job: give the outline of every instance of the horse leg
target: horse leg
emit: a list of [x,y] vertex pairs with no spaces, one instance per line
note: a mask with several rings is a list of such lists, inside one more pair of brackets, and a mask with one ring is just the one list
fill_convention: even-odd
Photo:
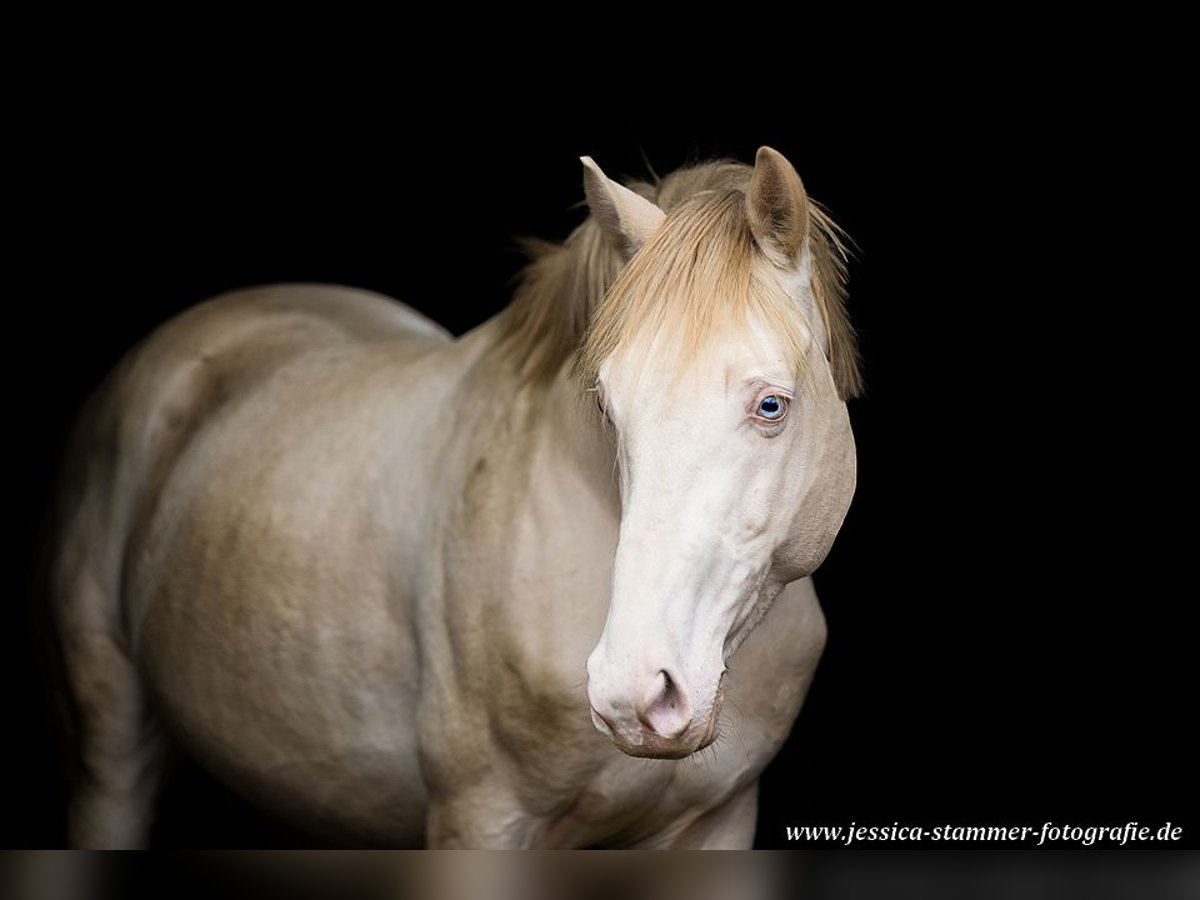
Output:
[[146,705],[145,690],[133,664],[110,636],[101,632],[69,631],[62,634],[69,686],[77,713],[80,767],[69,810],[68,828],[71,845],[82,848],[135,848],[145,845],[153,813],[153,803],[160,785],[165,759],[165,738]]
[[683,829],[670,845],[672,849],[749,849],[753,847],[757,818],[759,784],[757,780],[719,806],[703,814]]

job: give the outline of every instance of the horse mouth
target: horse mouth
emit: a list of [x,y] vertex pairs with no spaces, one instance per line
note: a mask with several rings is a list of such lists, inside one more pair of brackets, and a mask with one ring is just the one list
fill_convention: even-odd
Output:
[[646,735],[642,743],[627,745],[614,739],[614,744],[626,755],[637,758],[663,759],[676,760],[685,758],[709,746],[715,739],[715,733],[689,746],[678,739],[666,739],[651,733]]
[[632,729],[624,729],[610,722],[592,709],[593,722],[600,732],[610,738],[614,745],[629,757],[641,758],[678,760],[699,752],[713,743],[718,735],[717,725],[722,697],[718,695],[707,720],[701,728],[692,727],[680,735],[672,737],[663,736],[640,724]]

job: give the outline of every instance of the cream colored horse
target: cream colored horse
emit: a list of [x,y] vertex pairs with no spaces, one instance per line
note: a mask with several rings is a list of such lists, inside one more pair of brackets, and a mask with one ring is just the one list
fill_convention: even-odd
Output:
[[763,147],[753,167],[717,162],[673,173],[657,185],[618,186],[585,158],[585,188],[592,215],[559,247],[541,249],[510,308],[456,341],[410,308],[380,296],[340,287],[289,284],[235,292],[199,305],[165,325],[126,357],[85,411],[67,461],[51,596],[79,726],[81,774],[70,812],[71,841],[82,846],[134,846],[145,842],[167,742],[178,743],[243,796],[339,842],[443,846],[750,846],[754,835],[758,777],[790,732],[822,650],[826,627],[809,578],[837,534],[854,490],[854,447],[843,397],[857,388],[853,342],[842,311],[840,245],[784,157]]

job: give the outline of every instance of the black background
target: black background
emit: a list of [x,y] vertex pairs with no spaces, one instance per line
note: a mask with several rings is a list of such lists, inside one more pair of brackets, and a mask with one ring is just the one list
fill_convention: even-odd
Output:
[[[816,581],[831,628],[828,650],[792,738],[764,777],[758,844],[780,846],[784,823],[1178,824],[1196,845],[1193,632],[1188,621],[1196,590],[1178,577],[1191,545],[1190,463],[1183,434],[1194,407],[1168,395],[1188,366],[1171,339],[1196,292],[1173,271],[1183,246],[1171,214],[1179,208],[1162,93],[1131,95],[1123,78],[1094,60],[1086,78],[1029,83],[971,73],[882,71],[854,90],[823,83],[747,104],[743,79],[721,92],[675,82],[667,92],[568,83],[547,94],[539,81],[476,75],[468,92],[434,88],[436,74],[376,64],[333,81],[323,62],[304,57],[260,67],[247,49],[231,58],[196,59],[185,76],[162,81],[160,67],[110,59],[30,109],[15,264],[30,276],[8,300],[9,508],[14,573],[29,573],[41,542],[38,526],[63,438],[78,404],[129,347],[167,317],[226,288],[308,279],[366,287],[403,299],[459,334],[503,307],[520,263],[514,236],[561,237],[582,218],[579,155],[592,154],[611,176],[641,176],[719,154],[750,161],[760,143],[780,149],[859,246],[851,271],[851,312],[861,334],[868,392],[850,406],[859,449],[860,484],[847,524]],[[3,630],[5,837],[10,845],[62,843],[62,785],[21,591],[12,592]],[[164,801],[157,844],[199,846],[288,845],[308,840],[253,811],[195,768],[186,767]]]

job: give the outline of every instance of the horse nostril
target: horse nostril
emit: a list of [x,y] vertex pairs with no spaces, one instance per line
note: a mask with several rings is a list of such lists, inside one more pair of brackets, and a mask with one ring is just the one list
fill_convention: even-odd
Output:
[[639,721],[657,735],[667,738],[676,738],[683,734],[691,724],[692,712],[686,693],[677,679],[673,678],[666,669],[658,671],[647,684],[636,705],[636,709]]

